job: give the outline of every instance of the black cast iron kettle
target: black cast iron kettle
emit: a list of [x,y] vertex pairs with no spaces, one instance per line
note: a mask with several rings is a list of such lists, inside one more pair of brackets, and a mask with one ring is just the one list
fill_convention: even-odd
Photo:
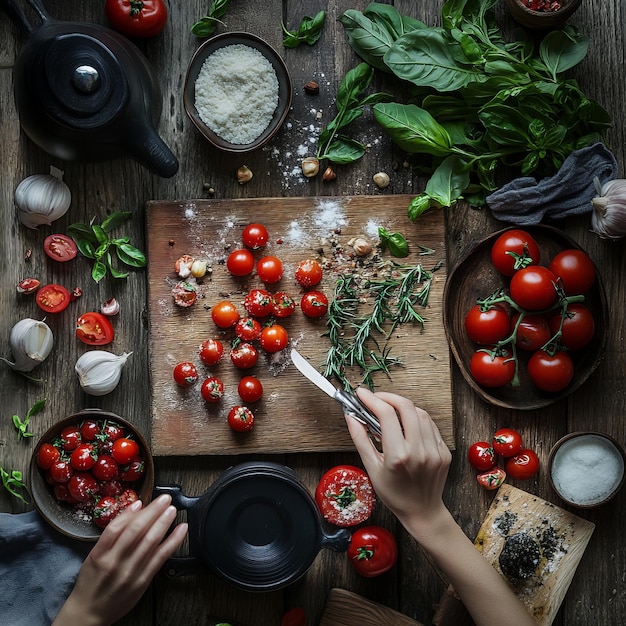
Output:
[[171,177],[178,171],[178,161],[154,129],[162,108],[160,91],[152,70],[142,52],[125,37],[101,25],[56,20],[51,18],[39,0],[18,0],[0,0],[0,5],[25,32],[28,38],[14,65],[14,84],[15,98],[22,128],[37,145],[50,154],[65,160],[99,161],[127,155],[139,161],[160,177]]

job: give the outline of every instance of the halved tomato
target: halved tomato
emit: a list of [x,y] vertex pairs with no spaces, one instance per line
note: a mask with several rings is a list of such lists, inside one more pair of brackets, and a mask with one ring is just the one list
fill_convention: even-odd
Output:
[[84,343],[91,345],[105,345],[111,343],[114,337],[114,329],[109,319],[100,313],[96,312],[87,312],[79,317],[76,324],[76,336]]
[[71,301],[71,293],[64,287],[57,284],[49,284],[40,288],[35,297],[37,305],[44,311],[48,313],[56,313],[65,310]]
[[74,259],[76,256],[78,251],[76,243],[69,237],[63,234],[51,234],[45,238],[43,245],[45,253],[51,258],[57,261],[64,262]]

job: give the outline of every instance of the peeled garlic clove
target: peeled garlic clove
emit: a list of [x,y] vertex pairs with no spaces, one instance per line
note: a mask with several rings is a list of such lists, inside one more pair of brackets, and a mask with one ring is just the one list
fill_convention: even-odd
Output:
[[626,236],[626,180],[622,179],[611,180],[601,185],[596,176],[594,182],[598,196],[592,199],[593,212],[591,218],[591,227],[593,232],[605,239],[618,239]]
[[82,389],[89,395],[98,396],[106,395],[115,389],[119,382],[122,370],[128,358],[132,353],[124,353],[118,356],[110,352],[102,350],[92,350],[82,355],[77,361],[75,365],[75,371],[78,377]]
[[9,341],[14,360],[13,362],[3,359],[13,370],[24,372],[30,372],[48,356],[53,346],[53,335],[51,330],[45,322],[29,318],[25,318],[14,325],[11,331]]
[[118,302],[115,298],[111,298],[103,302],[100,309],[102,314],[108,316],[114,316],[118,314],[120,307]]
[[319,160],[314,157],[307,157],[302,161],[301,165],[302,171],[304,176],[309,178],[317,175],[319,171]]
[[14,198],[18,211],[19,219],[24,226],[34,229],[43,224],[50,225],[55,220],[63,216],[68,210],[71,203],[71,191],[62,178],[64,172],[51,165],[50,174],[32,175],[21,181],[14,193]]

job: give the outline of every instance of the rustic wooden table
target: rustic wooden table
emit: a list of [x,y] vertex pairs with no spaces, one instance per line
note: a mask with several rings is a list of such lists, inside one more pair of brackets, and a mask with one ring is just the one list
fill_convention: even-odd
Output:
[[[180,160],[180,171],[171,179],[158,178],[129,158],[101,163],[62,162],[45,154],[21,132],[13,99],[12,67],[25,38],[4,14],[0,19],[0,107],[1,145],[0,197],[5,225],[0,248],[1,357],[9,357],[8,330],[21,318],[39,315],[32,299],[16,295],[15,286],[26,275],[83,289],[83,296],[71,311],[94,309],[113,295],[121,302],[114,351],[133,351],[117,391],[101,398],[86,397],[77,383],[73,365],[83,348],[74,337],[74,314],[61,314],[47,319],[57,339],[52,354],[37,371],[46,382],[34,384],[4,367],[0,368],[0,465],[26,472],[34,440],[17,442],[10,415],[23,415],[34,402],[45,397],[47,408],[30,423],[36,438],[55,420],[88,406],[111,410],[132,420],[147,434],[150,428],[151,388],[147,383],[148,347],[147,273],[133,271],[126,281],[92,283],[85,259],[62,265],[51,263],[42,253],[42,240],[51,230],[28,231],[19,224],[12,200],[15,186],[28,175],[47,172],[51,163],[61,168],[73,193],[71,210],[53,228],[60,233],[72,222],[102,219],[112,211],[131,210],[135,215],[125,228],[134,243],[145,247],[145,203],[149,200],[207,198],[207,182],[217,198],[298,197],[417,193],[424,183],[368,115],[357,131],[371,145],[364,158],[355,165],[339,167],[337,180],[330,184],[292,174],[299,166],[298,146],[309,145],[312,153],[319,126],[330,119],[337,87],[345,72],[358,62],[336,17],[348,8],[366,8],[363,0],[260,2],[231,2],[225,20],[227,30],[255,32],[281,52],[293,79],[294,95],[288,122],[268,148],[243,157],[217,152],[198,135],[182,109],[182,86],[188,61],[200,42],[189,33],[192,22],[207,11],[209,2],[170,2],[170,20],[161,36],[138,43],[157,70],[164,102],[159,132]],[[468,445],[505,425],[516,427],[545,463],[552,444],[566,432],[589,429],[606,432],[626,444],[624,419],[626,395],[624,244],[600,241],[590,230],[587,216],[558,225],[589,252],[602,272],[611,314],[605,358],[587,384],[567,399],[540,411],[518,412],[498,409],[483,403],[462,378],[455,365],[452,369],[456,449],[445,494],[446,503],[469,537],[475,537],[494,495],[478,488],[465,456]],[[208,624],[214,616],[246,626],[276,626],[286,608],[304,606],[311,625],[319,623],[330,588],[343,587],[397,609],[429,625],[446,584],[386,509],[379,505],[372,521],[394,530],[400,545],[399,565],[389,574],[374,580],[358,578],[342,555],[323,550],[305,577],[284,591],[265,594],[242,593],[209,573],[170,581],[159,578],[123,624]],[[597,526],[556,620],[556,624],[617,626],[626,614],[626,550],[623,538],[626,490],[608,506],[581,514]],[[606,106],[615,121],[607,141],[621,164],[626,156],[623,65],[626,4],[608,2],[601,8],[585,1],[572,21],[591,37],[590,53],[574,74],[586,92]],[[222,471],[242,456],[182,456],[156,458],[156,483],[179,483],[188,494],[202,494]],[[445,213],[449,268],[480,238],[501,227],[487,211],[460,206]],[[340,462],[358,462],[356,455],[350,451],[262,457],[288,463],[303,482],[313,489],[323,470]],[[280,20],[293,28],[304,15],[327,9],[323,38],[314,46],[288,50],[281,46]],[[105,24],[103,2],[49,0],[46,5],[55,18]],[[408,0],[395,0],[398,10],[435,25],[442,1],[417,4]],[[543,471],[536,479],[515,486],[558,503]],[[16,514],[28,508],[0,489],[0,510]],[[248,185],[238,185],[234,171],[245,163],[256,175]],[[390,173],[391,186],[380,192],[370,180],[380,170]],[[320,83],[320,94],[313,99],[302,91],[309,79]],[[510,31],[513,25],[502,2],[497,14]]]

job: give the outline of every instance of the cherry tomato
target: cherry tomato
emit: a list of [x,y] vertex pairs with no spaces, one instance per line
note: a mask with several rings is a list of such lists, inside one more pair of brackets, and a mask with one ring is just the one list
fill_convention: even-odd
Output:
[[523,480],[528,479],[536,475],[539,469],[540,462],[537,454],[533,450],[525,448],[517,454],[506,461],[505,467],[507,475],[515,479]]
[[110,482],[117,478],[119,473],[119,465],[112,456],[104,455],[100,455],[92,469],[92,473],[96,479],[102,482]]
[[517,312],[511,319],[511,333],[517,325],[516,343],[518,348],[529,351],[534,351],[539,349],[545,345],[550,339],[552,335],[547,320],[543,315],[529,314],[524,315],[518,326],[517,323],[520,316]]
[[322,292],[315,290],[304,293],[300,303],[301,311],[308,317],[315,318],[319,318],[324,316],[328,309],[328,299]]
[[254,415],[250,409],[244,406],[235,406],[230,409],[227,420],[230,427],[237,432],[246,432],[252,430],[254,423]]
[[296,302],[285,292],[278,292],[273,295],[273,314],[279,318],[285,318],[291,315],[296,310]]
[[263,387],[261,382],[254,376],[245,376],[240,381],[238,385],[238,394],[244,402],[255,402],[261,399],[263,392]]
[[254,268],[254,258],[251,252],[246,249],[239,249],[230,253],[227,259],[226,264],[227,268],[232,275],[240,277],[250,274]]
[[60,434],[63,450],[69,452],[75,450],[82,441],[82,437],[78,425],[70,425],[63,428]]
[[74,259],[77,255],[78,250],[75,242],[69,237],[63,234],[51,234],[44,239],[44,251],[48,257],[57,261],[64,262]]
[[252,289],[246,296],[244,300],[244,307],[250,315],[257,317],[265,317],[269,315],[273,312],[273,307],[274,303],[271,294],[267,291],[263,289]]
[[118,503],[122,509],[127,507],[131,504],[139,499],[137,494],[134,489],[127,488],[123,490],[123,491],[118,497]]
[[347,554],[351,564],[360,575],[366,577],[373,577],[378,576],[390,570],[397,561],[397,544],[394,537],[387,529],[376,526],[368,526],[357,529],[352,535]]
[[350,465],[339,465],[330,469],[323,474],[316,488],[315,495],[315,501],[323,517],[329,522],[338,526],[345,527],[355,526],[365,521],[371,516],[375,503],[375,493],[368,475],[363,469]]
[[521,434],[512,428],[501,428],[494,433],[493,440],[493,448],[497,454],[503,457],[510,457],[519,453],[523,446],[523,442]]
[[596,278],[596,271],[594,263],[591,259],[584,251],[575,249],[568,249],[560,251],[550,262],[549,268],[559,280],[564,290],[567,295],[576,295],[586,293],[592,286]]
[[38,467],[44,470],[49,470],[53,463],[59,460],[61,455],[58,448],[49,443],[43,443],[39,448],[37,452],[37,463]]
[[267,352],[274,353],[284,349],[288,344],[288,334],[285,328],[278,324],[273,324],[264,328],[263,329],[260,338],[261,347]]
[[180,362],[174,367],[173,374],[174,379],[177,384],[182,387],[190,387],[194,385],[198,378],[198,371],[194,364],[190,362]]
[[528,373],[532,381],[539,389],[549,392],[559,392],[569,385],[574,375],[574,367],[572,359],[568,353],[563,351],[559,351],[552,355],[542,350],[538,350],[530,358],[528,362]]
[[140,451],[137,442],[126,437],[122,437],[114,441],[111,453],[116,462],[121,465],[126,465],[134,458],[138,456]]
[[113,341],[115,333],[112,325],[108,317],[96,312],[87,312],[80,316],[76,323],[76,335],[81,342],[90,345],[106,345]]
[[109,441],[113,442],[120,438],[124,436],[125,432],[124,428],[118,424],[110,421],[106,421],[103,426],[102,430],[106,437]]
[[73,468],[78,471],[87,471],[94,467],[98,458],[97,449],[95,445],[91,443],[81,443],[73,450],[70,458],[70,462]]
[[476,469],[483,472],[489,470],[495,466],[497,461],[497,456],[492,445],[489,442],[479,441],[471,445],[468,450],[468,459],[471,465]]
[[224,349],[222,344],[219,340],[213,339],[208,339],[203,341],[199,349],[199,357],[204,364],[209,366],[217,364],[222,357]]
[[120,474],[120,478],[124,481],[129,482],[133,482],[138,480],[144,475],[145,471],[145,463],[141,457],[135,457],[130,463],[122,468]]
[[282,617],[280,626],[306,626],[306,614],[303,608],[297,607],[291,609],[284,613]]
[[53,492],[56,499],[61,502],[66,502],[72,504],[76,504],[76,502],[70,494],[66,483],[54,483],[53,488]]
[[513,300],[522,308],[528,310],[535,311],[549,308],[556,302],[558,295],[556,288],[557,277],[548,269],[542,266],[532,266],[518,270],[511,279],[510,288],[510,293]]
[[252,223],[245,227],[242,234],[242,241],[248,248],[257,249],[264,247],[267,243],[269,239],[269,233],[264,225],[256,223]]
[[498,467],[494,467],[483,473],[477,475],[477,480],[481,486],[482,486],[487,490],[495,490],[503,484],[506,478],[506,472]]
[[88,419],[83,422],[80,426],[81,437],[83,441],[94,441],[101,432],[100,424],[94,420]]
[[38,307],[47,313],[57,313],[66,309],[71,301],[71,293],[64,287],[57,284],[49,284],[40,288],[35,295],[35,300]]
[[224,394],[224,383],[218,378],[213,376],[208,378],[202,383],[201,390],[201,395],[206,402],[213,403],[219,402],[222,398]]
[[113,29],[131,38],[147,38],[157,36],[166,25],[168,12],[164,0],[143,0],[139,3],[132,0],[105,0],[105,7],[106,16]]
[[177,305],[183,308],[190,308],[197,300],[197,287],[192,283],[184,280],[178,282],[172,289],[171,293],[176,305]]
[[515,373],[515,363],[510,354],[505,351],[504,354],[492,355],[482,350],[478,350],[473,355],[470,362],[470,369],[472,376],[478,384],[487,387],[500,387],[509,383],[513,380]]
[[99,490],[97,481],[89,472],[80,472],[72,475],[67,484],[69,493],[76,502],[86,502],[93,498],[97,495]]
[[115,479],[114,480],[106,481],[100,483],[100,495],[105,496],[119,496],[123,491],[122,483],[119,480]]
[[48,471],[52,480],[57,483],[67,483],[73,475],[74,471],[69,461],[61,458],[53,463],[52,464]]
[[560,329],[562,333],[559,340],[560,344],[573,351],[580,350],[589,344],[593,338],[595,330],[594,318],[591,312],[584,304],[578,303],[568,304],[567,310],[563,317],[561,313],[553,314],[549,319],[549,323],[550,329],[553,335]]
[[235,306],[232,302],[224,300],[226,301],[220,301],[211,308],[211,316],[214,323],[220,328],[226,329],[235,326],[240,317],[240,316]]
[[238,321],[235,327],[235,333],[237,337],[243,341],[249,342],[257,339],[260,335],[262,330],[262,326],[257,320],[252,317],[244,317]]
[[491,259],[494,266],[500,273],[506,276],[513,276],[516,271],[525,267],[538,264],[540,259],[540,250],[536,241],[530,234],[525,231],[517,229],[512,229],[505,232],[497,238],[492,247],[491,254]]
[[485,345],[494,344],[503,339],[509,334],[509,316],[504,306],[500,304],[494,304],[489,306],[485,311],[481,305],[474,305],[466,314],[464,322],[467,335],[474,342]]
[[230,357],[233,364],[240,369],[248,369],[253,367],[258,362],[258,351],[251,343],[243,342],[231,350]]
[[264,256],[257,263],[256,271],[260,279],[267,284],[273,284],[278,282],[281,280],[283,271],[283,265],[281,260],[275,256]]
[[95,524],[100,527],[104,528],[119,514],[120,510],[119,504],[116,498],[104,495],[98,498],[93,511],[92,518]]
[[323,274],[321,266],[317,260],[313,259],[309,259],[300,262],[295,272],[295,279],[300,285],[306,289],[308,289],[320,283]]

